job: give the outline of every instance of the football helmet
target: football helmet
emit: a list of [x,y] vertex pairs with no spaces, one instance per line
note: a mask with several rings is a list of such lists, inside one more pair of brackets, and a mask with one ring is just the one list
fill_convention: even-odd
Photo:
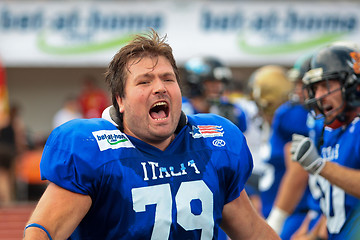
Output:
[[288,79],[293,82],[302,81],[302,79],[306,72],[310,70],[310,66],[312,54],[307,54],[306,55],[299,57],[295,62],[292,68],[287,72],[288,76]]
[[[325,122],[325,125],[331,126],[332,122],[336,120],[342,122],[346,121],[345,112],[350,110],[354,107],[360,106],[360,93],[359,89],[360,77],[360,52],[355,48],[343,45],[331,45],[333,46],[326,47],[318,51],[311,60],[311,70],[305,73],[303,80],[304,86],[308,93],[308,98],[305,102],[310,108],[314,109],[318,118],[326,116],[324,110],[320,104],[320,100],[331,93],[330,91],[319,98],[315,98],[315,91],[314,84],[322,81],[337,80],[340,82],[340,88],[342,95],[343,105],[337,109],[344,107],[344,110],[332,119]],[[336,110],[335,108],[332,112]]]
[[306,72],[310,70],[310,64],[312,55],[311,54],[307,54],[298,58],[295,62],[292,68],[287,72],[289,80],[294,83],[294,89],[290,92],[289,96],[289,100],[293,103],[296,104],[300,103],[301,105],[304,101],[304,91],[303,86],[302,79]]
[[286,71],[283,67],[276,65],[266,65],[256,70],[252,75],[250,81],[252,92],[252,98],[254,99],[260,110],[267,118],[270,122],[272,118],[276,109],[283,103],[288,100],[288,96],[293,87],[293,83],[288,80]]
[[189,89],[188,93],[190,97],[202,95],[204,90],[203,87],[203,81],[220,81],[225,84],[229,84],[232,80],[232,71],[216,58],[212,57],[197,57],[189,60],[184,64],[185,74],[185,80],[187,84]]

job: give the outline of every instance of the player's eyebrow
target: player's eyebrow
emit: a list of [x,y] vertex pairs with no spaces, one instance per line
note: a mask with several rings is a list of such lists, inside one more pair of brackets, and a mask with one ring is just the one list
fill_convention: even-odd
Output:
[[159,77],[165,78],[170,77],[174,77],[175,79],[175,74],[172,72],[167,72],[159,75],[161,76]]
[[[138,75],[135,79],[141,78],[144,77],[148,78],[152,78],[156,75],[155,74],[151,72],[149,72],[142,74]],[[170,77],[174,78],[176,77],[174,73],[172,72],[167,72],[159,74],[160,78],[166,78]]]

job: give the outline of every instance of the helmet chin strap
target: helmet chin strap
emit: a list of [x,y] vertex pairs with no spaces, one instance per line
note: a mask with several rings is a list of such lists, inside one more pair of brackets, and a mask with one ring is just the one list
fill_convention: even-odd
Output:
[[329,123],[325,123],[325,125],[333,129],[336,129],[344,125],[346,117],[345,117],[343,113],[342,113],[337,116],[331,121]]
[[178,134],[185,125],[187,125],[188,121],[186,114],[182,111],[181,110],[181,114],[180,117],[179,122],[175,131],[175,134]]
[[349,107],[346,105],[343,111],[334,118],[334,119],[329,122],[325,122],[325,125],[333,129],[336,129],[346,124],[348,119],[347,112],[351,111],[350,107]]

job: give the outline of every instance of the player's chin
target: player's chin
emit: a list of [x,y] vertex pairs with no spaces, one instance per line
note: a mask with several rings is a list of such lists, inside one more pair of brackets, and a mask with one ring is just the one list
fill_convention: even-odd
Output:
[[154,136],[160,140],[161,139],[165,139],[173,135],[176,127],[172,124],[155,124],[157,125],[153,125],[151,129]]
[[169,135],[172,135],[173,134],[175,130],[175,126],[172,125],[174,124],[160,124],[162,125],[158,125],[154,126],[154,131],[156,134],[157,135],[161,136],[165,136],[165,137]]

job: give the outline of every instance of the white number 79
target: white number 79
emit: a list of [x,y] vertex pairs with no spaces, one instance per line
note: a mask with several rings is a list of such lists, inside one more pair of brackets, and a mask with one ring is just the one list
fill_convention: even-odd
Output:
[[[213,235],[214,222],[213,217],[213,194],[207,186],[201,179],[197,181],[187,182],[182,182],[175,197],[177,213],[177,223],[188,231],[198,229],[202,229],[201,240],[212,239]],[[161,240],[169,238],[172,219],[171,213],[172,211],[172,200],[170,184],[163,184],[159,185],[137,188],[132,189],[133,205],[134,212],[143,212],[146,210],[145,206],[147,205],[156,204],[155,219],[151,240]],[[190,202],[196,199],[200,200],[202,205],[202,212],[198,215],[192,214],[191,209]]]

